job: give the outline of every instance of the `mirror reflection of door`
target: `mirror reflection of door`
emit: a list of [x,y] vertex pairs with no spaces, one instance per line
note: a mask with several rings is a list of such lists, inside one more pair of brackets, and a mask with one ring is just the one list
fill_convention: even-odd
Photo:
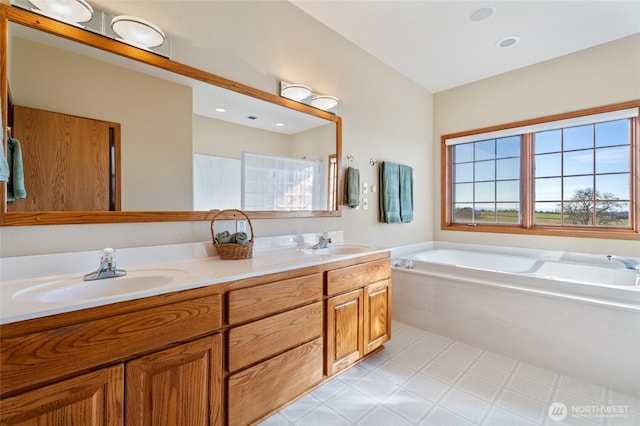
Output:
[[13,109],[13,135],[20,143],[22,151],[24,179],[28,197],[7,203],[7,211],[12,212],[39,211],[120,211],[120,198],[118,170],[120,124],[36,109],[15,105]]

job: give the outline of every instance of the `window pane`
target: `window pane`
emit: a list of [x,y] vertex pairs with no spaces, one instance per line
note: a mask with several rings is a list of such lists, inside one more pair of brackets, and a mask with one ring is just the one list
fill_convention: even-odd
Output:
[[630,203],[626,202],[618,202],[615,206],[605,211],[602,203],[598,203],[597,209],[602,212],[598,217],[598,225],[602,226],[621,227],[630,227]]
[[564,176],[586,174],[593,174],[593,156],[594,150],[586,150],[567,152],[564,153]]
[[454,193],[453,195],[455,203],[466,202],[473,202],[473,183],[469,183],[465,184],[454,184]]
[[561,200],[561,178],[543,178],[541,179],[535,179],[535,197],[536,205],[538,201],[557,201]]
[[467,144],[461,144],[453,146],[453,162],[456,163],[469,162],[473,161],[473,143]]
[[482,181],[495,180],[495,161],[491,160],[492,161],[481,161],[475,163],[475,181]]
[[565,151],[570,150],[589,148],[593,147],[593,125],[581,126],[563,129],[563,148]]
[[535,177],[556,176],[561,176],[562,171],[561,166],[562,155],[558,153],[559,154],[553,154],[535,155]]
[[596,139],[596,147],[616,145],[628,145],[630,142],[630,119],[625,119],[623,120],[618,120],[609,122],[601,123],[595,125]]
[[496,161],[496,171],[497,175],[496,178],[500,180],[509,179],[520,179],[520,158],[510,158],[508,159],[501,159]]
[[542,203],[535,203],[535,211],[534,220],[536,224],[543,225],[562,225],[561,219],[562,219],[560,211],[559,203],[555,202],[544,202]]
[[473,163],[463,163],[461,164],[454,164],[454,174],[453,178],[454,182],[458,183],[463,182],[473,182]]
[[615,199],[630,200],[630,175],[626,173],[623,174],[605,175],[600,175],[596,176],[596,194],[597,198],[602,199],[617,198]]
[[454,214],[453,221],[460,223],[468,223],[472,222],[473,216],[473,209],[472,204],[466,203],[458,203],[454,205]]
[[564,189],[563,199],[566,200],[578,199],[582,199],[585,195],[592,194],[593,190],[593,176],[587,176],[585,177],[571,177],[563,179]]
[[494,140],[490,140],[479,142],[474,143],[475,151],[475,161],[487,160],[495,158],[495,138]]
[[520,183],[517,179],[512,181],[500,181],[496,182],[497,201],[506,202],[519,202],[520,198]]
[[535,154],[543,153],[556,152],[561,152],[561,130],[552,130],[550,131],[540,132],[534,134],[534,142]]
[[578,200],[565,202],[563,205],[563,218],[565,225],[584,226],[589,226],[593,225],[593,211],[595,204],[586,199],[584,200]]
[[483,183],[475,183],[475,201],[480,202],[495,201],[495,182],[487,182]]
[[520,157],[520,144],[521,136],[511,136],[511,137],[496,139],[496,153],[497,158],[516,157]]
[[495,206],[493,203],[475,203],[475,210],[476,213],[475,218],[475,222],[480,223],[496,223]]
[[629,146],[624,146],[620,147],[595,149],[596,161],[596,173],[626,172],[630,170],[630,163]]
[[521,222],[520,218],[519,203],[498,203],[496,207],[496,219],[497,223],[508,223],[517,224]]

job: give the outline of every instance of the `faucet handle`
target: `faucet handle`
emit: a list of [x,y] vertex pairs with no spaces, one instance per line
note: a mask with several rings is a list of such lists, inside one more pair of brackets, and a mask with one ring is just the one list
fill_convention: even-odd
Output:
[[101,250],[101,262],[108,262],[112,261],[115,256],[115,249],[114,249],[110,247],[107,247]]

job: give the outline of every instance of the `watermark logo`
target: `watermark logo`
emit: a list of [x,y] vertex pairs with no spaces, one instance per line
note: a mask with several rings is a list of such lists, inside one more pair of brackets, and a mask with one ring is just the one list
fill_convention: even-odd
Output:
[[566,405],[561,402],[553,402],[548,409],[548,417],[554,421],[561,421],[568,417],[598,419],[620,417],[627,417],[628,410],[628,406],[624,405],[573,405],[568,408]]
[[549,417],[554,421],[561,421],[565,419],[567,415],[568,411],[566,405],[561,402],[554,402],[549,406],[548,413]]

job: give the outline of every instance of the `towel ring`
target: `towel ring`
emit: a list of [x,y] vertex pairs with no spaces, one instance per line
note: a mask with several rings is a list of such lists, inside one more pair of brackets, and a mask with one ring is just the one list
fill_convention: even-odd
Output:
[[352,154],[348,154],[347,157],[348,161],[348,165],[352,164],[352,163],[354,164],[356,169],[359,169],[359,166],[357,158]]

